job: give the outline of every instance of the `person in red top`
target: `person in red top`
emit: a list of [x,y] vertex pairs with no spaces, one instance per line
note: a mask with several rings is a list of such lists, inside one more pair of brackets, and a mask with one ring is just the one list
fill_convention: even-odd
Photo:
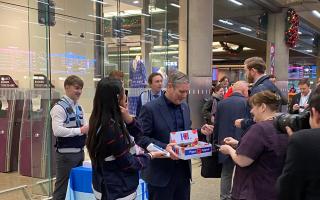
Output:
[[233,92],[233,87],[229,87],[227,91],[224,95],[224,99],[225,99],[231,96]]

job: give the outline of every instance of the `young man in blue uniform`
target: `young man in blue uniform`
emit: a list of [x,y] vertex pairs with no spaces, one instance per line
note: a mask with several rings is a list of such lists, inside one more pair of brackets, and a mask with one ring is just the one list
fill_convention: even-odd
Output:
[[82,108],[78,103],[78,101],[82,93],[82,89],[84,84],[82,80],[76,76],[72,75],[66,78],[64,83],[65,95],[55,104],[50,113],[52,120],[52,125],[53,133],[56,138],[56,176],[55,189],[53,195],[53,200],[63,200],[65,199],[68,182],[69,174],[72,168],[79,166],[81,166],[84,159],[84,155],[83,148],[85,144],[86,136],[89,127],[85,123],[84,116],[84,112]]

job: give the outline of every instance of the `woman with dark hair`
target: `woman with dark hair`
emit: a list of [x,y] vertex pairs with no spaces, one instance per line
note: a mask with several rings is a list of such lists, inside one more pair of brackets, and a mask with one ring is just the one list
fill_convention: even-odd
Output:
[[118,199],[125,200],[130,200],[135,199],[137,186],[139,181],[139,176],[138,171],[146,167],[152,158],[162,157],[162,153],[154,152],[138,155],[136,154],[134,138],[138,139],[142,134],[139,124],[134,118],[130,116],[126,107],[126,97],[121,80],[104,78],[98,82],[93,103],[93,108],[89,123],[89,130],[86,145],[92,162],[93,172],[92,180],[95,197],[102,200],[114,200]]
[[288,138],[287,134],[282,134],[273,126],[273,120],[277,113],[281,98],[280,96],[269,91],[265,91],[254,94],[250,99],[250,103],[252,107],[251,112],[254,117],[255,124],[251,126],[239,142],[232,138],[225,138],[224,141],[225,145],[221,145],[220,152],[231,157],[236,165],[235,173],[233,181],[232,196],[232,200],[276,200],[276,190],[275,186],[277,178],[280,176],[284,163]]
[[224,90],[221,84],[219,84],[214,87],[212,87],[211,91],[211,95],[205,102],[202,107],[202,114],[204,119],[207,124],[214,124],[214,119],[217,108],[218,101],[222,100],[224,92]]
[[223,76],[219,81],[219,84],[221,84],[224,90],[224,95],[226,93],[229,87],[229,78],[227,76]]

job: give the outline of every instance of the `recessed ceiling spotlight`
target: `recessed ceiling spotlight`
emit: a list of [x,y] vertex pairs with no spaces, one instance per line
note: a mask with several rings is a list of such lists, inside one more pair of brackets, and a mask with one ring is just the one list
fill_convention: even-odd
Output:
[[311,38],[312,41],[314,41],[314,38]]
[[233,25],[233,23],[227,20],[219,19],[218,21],[224,24],[231,25]]
[[174,3],[170,3],[170,5],[174,7],[178,8],[182,7],[179,5]]
[[135,0],[137,1],[133,1],[134,4],[139,4],[139,1]]
[[242,6],[244,4],[236,0],[228,0],[231,2],[239,6]]
[[245,27],[239,27],[243,30],[248,31],[252,31],[252,29]]
[[312,12],[316,17],[320,18],[320,12],[316,10],[313,10]]

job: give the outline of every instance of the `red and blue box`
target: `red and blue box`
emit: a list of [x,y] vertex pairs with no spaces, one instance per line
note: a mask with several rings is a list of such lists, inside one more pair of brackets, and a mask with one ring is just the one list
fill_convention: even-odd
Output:
[[206,157],[212,155],[212,145],[205,142],[202,142],[198,140],[198,134],[197,130],[188,130],[184,131],[172,132],[170,134],[170,143],[174,143],[178,144],[174,147],[175,154],[176,153],[180,159],[187,160],[194,158]]

